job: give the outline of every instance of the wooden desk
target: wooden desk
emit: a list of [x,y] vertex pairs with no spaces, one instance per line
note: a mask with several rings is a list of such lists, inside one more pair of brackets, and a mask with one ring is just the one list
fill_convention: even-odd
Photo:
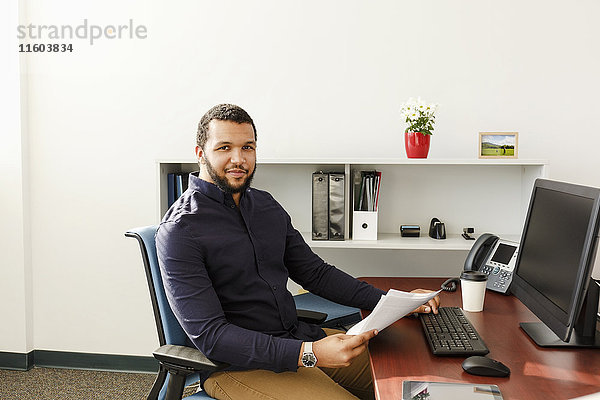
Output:
[[[502,362],[510,368],[511,376],[503,378],[474,376],[463,371],[461,365],[465,357],[439,357],[432,354],[423,334],[420,321],[412,318],[404,318],[384,330],[370,342],[369,348],[376,395],[379,400],[401,399],[403,380],[484,383],[499,385],[504,399],[538,399],[569,399],[593,393],[600,392],[600,349],[544,349],[537,347],[519,327],[519,322],[529,322],[540,321],[514,296],[506,296],[487,290],[484,311],[480,313],[465,313],[490,349],[489,357]],[[385,290],[392,288],[408,291],[417,288],[438,289],[444,280],[440,278],[411,278],[369,277],[361,279]],[[461,306],[460,288],[456,293],[442,293],[440,297],[443,306]]]

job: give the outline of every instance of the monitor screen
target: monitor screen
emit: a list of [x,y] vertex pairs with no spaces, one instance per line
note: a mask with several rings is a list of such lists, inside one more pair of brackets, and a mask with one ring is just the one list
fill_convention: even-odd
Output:
[[600,190],[593,188],[542,179],[538,179],[534,186],[523,231],[513,284],[512,291],[560,340],[568,342],[585,297],[592,269],[598,236],[598,209],[600,201]]
[[517,274],[566,313],[568,312],[579,271],[579,266],[585,242],[593,204],[593,199],[557,191],[541,188],[537,188],[534,201],[529,219],[528,230],[521,247],[521,256]]

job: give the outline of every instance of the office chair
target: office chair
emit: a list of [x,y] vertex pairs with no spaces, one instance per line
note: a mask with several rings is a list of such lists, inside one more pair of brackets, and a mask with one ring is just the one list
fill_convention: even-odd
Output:
[[[184,387],[200,380],[198,371],[216,371],[228,365],[214,362],[205,357],[203,353],[195,348],[176,319],[168,303],[164,289],[158,263],[155,241],[155,235],[158,225],[132,229],[125,233],[125,236],[137,239],[139,243],[155,318],[160,347],[153,354],[160,364],[158,373],[147,400],[178,400],[182,398]],[[187,399],[213,399],[202,391],[185,398]]]
[[[160,363],[158,375],[148,396],[148,400],[180,400],[185,386],[197,382],[199,378],[198,371],[217,371],[226,367],[226,364],[211,361],[201,352],[195,348],[176,319],[168,303],[162,282],[156,251],[155,235],[158,225],[130,229],[125,236],[137,239],[139,243],[151,298],[160,346],[153,354]],[[301,299],[295,301],[307,310],[298,309],[297,313],[300,320],[328,327],[336,326],[341,322],[347,323],[349,319],[361,319],[357,309],[336,304],[310,293],[294,297]],[[201,391],[185,398],[187,399],[212,399],[205,392]],[[331,315],[321,312],[319,310],[327,310]]]

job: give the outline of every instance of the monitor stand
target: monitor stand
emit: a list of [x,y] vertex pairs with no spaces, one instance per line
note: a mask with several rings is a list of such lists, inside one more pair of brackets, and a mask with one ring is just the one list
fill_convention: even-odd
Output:
[[597,330],[593,341],[589,337],[585,338],[577,332],[573,330],[569,342],[564,342],[544,324],[540,322],[531,322],[527,323],[520,323],[520,326],[537,345],[541,347],[575,347],[600,348],[600,332]]
[[600,283],[594,279],[590,278],[587,292],[575,325],[570,336],[570,340],[566,342],[561,339],[549,328],[543,322],[536,322],[520,323],[520,327],[524,330],[537,345],[541,347],[571,347],[600,348],[600,333],[597,329],[598,321],[598,307],[600,295]]

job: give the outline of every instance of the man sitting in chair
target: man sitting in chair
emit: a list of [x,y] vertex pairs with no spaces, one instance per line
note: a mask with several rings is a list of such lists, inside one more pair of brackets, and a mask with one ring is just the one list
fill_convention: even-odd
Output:
[[[270,194],[250,187],[256,165],[256,128],[250,116],[237,105],[221,104],[210,109],[201,119],[198,127],[196,153],[200,171],[190,175],[189,187],[164,216],[156,236],[157,251],[166,294],[174,314],[194,345],[209,358],[230,364],[229,370],[201,375],[203,387],[209,395],[218,399],[349,399],[374,397],[367,350],[368,341],[378,333],[374,330],[354,336],[297,320],[295,301],[286,288],[288,277],[313,293],[338,303],[372,311],[384,292],[337,269],[314,254],[291,223],[290,216]],[[438,297],[414,311],[421,312],[437,312]]]

